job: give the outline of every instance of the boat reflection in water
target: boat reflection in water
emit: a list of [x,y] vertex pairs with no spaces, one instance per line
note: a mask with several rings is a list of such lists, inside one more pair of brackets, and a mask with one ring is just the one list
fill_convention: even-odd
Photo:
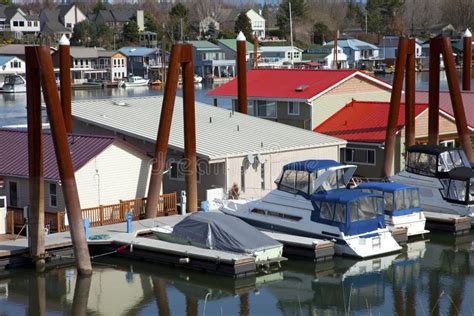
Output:
[[119,315],[124,314],[197,315],[312,315],[327,314],[424,315],[472,314],[473,306],[469,290],[474,284],[474,261],[471,257],[473,234],[454,239],[445,235],[431,234],[431,241],[420,241],[408,244],[400,254],[360,261],[342,258],[319,263],[291,260],[286,263],[283,271],[237,279],[159,265],[106,257],[94,265],[94,272],[91,278],[76,279],[75,267],[53,269],[43,274],[36,274],[29,270],[14,270],[0,276],[0,315],[15,315],[47,313]]

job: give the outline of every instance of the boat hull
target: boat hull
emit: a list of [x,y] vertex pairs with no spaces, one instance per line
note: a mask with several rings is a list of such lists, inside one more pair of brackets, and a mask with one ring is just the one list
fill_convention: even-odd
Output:
[[406,228],[408,237],[423,235],[429,233],[429,230],[425,230],[426,219],[422,211],[406,215],[395,216],[385,215],[385,221],[387,228],[391,231],[402,228]]
[[[388,229],[379,229],[358,235],[350,236],[344,236],[337,227],[314,222],[310,220],[311,211],[309,202],[308,209],[291,209],[287,207],[263,202],[261,200],[251,201],[246,201],[237,200],[233,201],[225,201],[223,205],[220,209],[223,213],[237,217],[256,227],[267,230],[280,232],[287,234],[312,238],[328,240],[335,242],[335,254],[360,258],[365,258],[378,256],[394,252],[400,251],[401,247],[397,243]],[[292,217],[306,214],[306,216],[301,216],[301,221],[297,222],[290,220],[286,220],[276,216],[267,216],[259,213],[251,212],[252,208],[264,209],[281,214],[285,210],[291,210]],[[295,205],[299,204],[303,201],[298,201]]]
[[5,85],[1,88],[0,92],[3,93],[25,93],[26,91],[26,85]]

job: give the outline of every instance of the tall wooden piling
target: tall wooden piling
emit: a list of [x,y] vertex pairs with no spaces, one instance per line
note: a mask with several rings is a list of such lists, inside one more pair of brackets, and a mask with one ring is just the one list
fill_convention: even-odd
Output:
[[428,143],[432,145],[437,145],[439,142],[439,105],[440,83],[440,65],[441,43],[442,39],[439,37],[430,40],[429,72],[429,108],[428,113],[429,117],[428,128]]
[[238,111],[242,113],[247,114],[247,80],[246,57],[246,39],[243,33],[241,31],[236,38],[237,44],[237,69],[238,91]]
[[404,76],[404,72],[406,65],[407,58],[408,38],[399,38],[398,51],[396,61],[396,67],[394,77],[388,117],[387,129],[385,141],[384,163],[383,172],[384,177],[392,176],[393,159],[395,147],[395,137],[397,130],[398,119],[402,89]]
[[259,44],[258,42],[258,38],[255,34],[254,36],[253,59],[253,69],[258,69],[258,48]]
[[405,152],[407,152],[407,148],[415,144],[415,93],[416,89],[415,84],[415,69],[416,65],[415,56],[415,38],[409,38],[407,45],[407,59],[406,68],[405,91]]
[[463,36],[463,90],[466,91],[471,91],[471,87],[472,65],[472,35],[468,28],[466,30]]
[[44,229],[45,225],[44,216],[44,181],[43,158],[42,123],[41,98],[41,92],[39,66],[37,58],[37,52],[38,46],[29,46],[25,48],[26,67],[27,101],[28,144],[29,184],[29,212],[28,216],[29,234],[29,252],[36,269],[40,272],[44,271],[45,265],[45,234]]
[[71,102],[72,98],[71,94],[72,92],[71,81],[70,42],[64,34],[59,42],[60,73],[60,87],[61,95],[60,93],[62,109],[66,131],[68,133],[72,133],[72,113]]
[[470,135],[468,128],[461,92],[458,81],[451,43],[449,38],[443,38],[441,47],[445,69],[454,115],[460,144],[470,162],[474,162],[474,157]]
[[156,143],[152,169],[149,186],[145,211],[145,218],[153,218],[157,216],[157,211],[162,185],[163,173],[165,172],[166,164],[167,151],[171,127],[179,73],[182,47],[180,44],[174,44],[171,51],[170,61],[168,65],[168,71],[164,94]]
[[40,68],[41,82],[43,90],[43,94],[51,127],[51,132],[57,160],[63,194],[65,200],[67,215],[69,220],[72,243],[77,265],[77,270],[80,275],[87,275],[92,273],[92,269],[90,257],[82,220],[81,209],[69,147],[67,134],[54,75],[52,62],[49,47],[42,46],[37,49]]
[[184,132],[185,141],[184,145],[185,157],[185,162],[184,166],[186,186],[187,204],[187,212],[196,212],[198,209],[197,176],[196,142],[195,111],[194,69],[192,54],[192,44],[182,44],[181,61],[182,65],[183,83],[183,92]]

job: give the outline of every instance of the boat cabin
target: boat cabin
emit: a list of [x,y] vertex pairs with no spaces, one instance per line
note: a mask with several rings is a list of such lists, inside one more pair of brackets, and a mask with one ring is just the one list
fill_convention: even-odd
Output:
[[350,165],[344,165],[332,160],[306,160],[291,163],[284,166],[282,172],[275,182],[278,190],[301,195],[308,199],[315,192],[346,188],[350,180],[356,169],[356,166]]
[[385,226],[384,213],[383,196],[378,194],[367,193],[360,190],[338,189],[326,192],[319,192],[312,195],[311,200],[314,207],[314,211],[311,216],[312,221],[339,227],[342,232],[347,235],[355,235],[370,231],[374,231]]
[[438,178],[443,186],[440,191],[444,199],[453,203],[468,204],[474,204],[474,171],[463,150],[461,149],[430,145],[413,145],[408,150],[408,156],[406,170],[411,173]]
[[363,183],[355,188],[367,193],[379,194],[384,196],[384,207],[386,215],[395,216],[406,215],[414,213],[421,212],[419,192],[418,188],[408,185],[389,182],[370,182],[366,183]]

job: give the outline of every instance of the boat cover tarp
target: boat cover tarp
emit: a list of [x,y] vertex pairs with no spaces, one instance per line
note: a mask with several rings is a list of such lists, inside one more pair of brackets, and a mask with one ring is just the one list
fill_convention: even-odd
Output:
[[251,253],[254,251],[281,245],[278,241],[276,241],[262,233],[250,225],[235,217],[215,212],[198,212],[188,216],[176,225],[174,226],[172,234],[177,237],[191,242],[200,243],[210,249],[220,250],[241,253]]

